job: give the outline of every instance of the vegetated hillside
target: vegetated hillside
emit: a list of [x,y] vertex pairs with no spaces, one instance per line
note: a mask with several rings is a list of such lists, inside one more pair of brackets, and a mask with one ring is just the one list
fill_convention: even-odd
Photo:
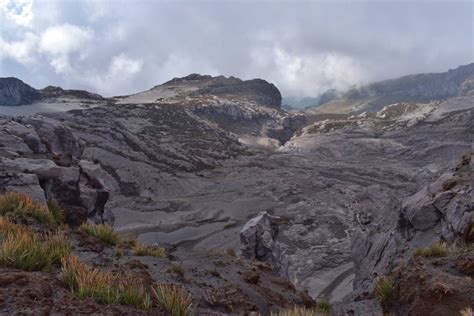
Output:
[[[267,314],[271,311],[277,312],[284,307],[291,308],[296,305],[309,307],[314,304],[310,298],[295,290],[289,281],[275,275],[267,264],[238,259],[233,252],[221,253],[203,253],[197,258],[190,260],[158,245],[144,245],[135,240],[122,238],[108,225],[86,223],[84,218],[79,218],[69,212],[64,213],[57,202],[51,200],[47,206],[32,201],[30,197],[18,193],[8,192],[0,195],[0,313],[4,315],[23,314],[71,314],[184,315],[218,313],[240,314],[255,311]],[[63,219],[71,225],[64,225]]]
[[385,106],[399,102],[427,102],[459,96],[468,96],[474,94],[474,63],[466,65],[441,73],[433,73],[410,75],[399,78],[374,83],[360,87],[354,88],[344,93],[329,93],[325,96],[326,102],[321,102],[319,107],[314,110],[324,113],[341,113],[371,111],[371,112],[379,110]]

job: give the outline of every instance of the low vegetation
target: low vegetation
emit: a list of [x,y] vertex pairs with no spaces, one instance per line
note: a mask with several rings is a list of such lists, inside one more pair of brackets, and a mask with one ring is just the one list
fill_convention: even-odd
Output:
[[14,192],[8,192],[0,195],[0,216],[12,216],[18,218],[32,218],[42,223],[51,224],[57,224],[59,214],[55,214],[47,208],[38,203],[33,201],[32,198],[20,193]]
[[109,304],[116,303],[126,305],[131,305],[141,309],[148,309],[152,307],[151,297],[145,291],[140,279],[137,279],[129,275],[122,275],[100,270],[89,266],[74,255],[61,258],[63,281],[70,287],[71,291],[81,299],[92,298],[104,303]]
[[172,264],[168,270],[168,272],[172,273],[182,278],[183,277],[184,277],[185,272],[184,268],[180,265],[176,264]]
[[296,307],[295,305],[295,307],[288,309],[280,311],[277,313],[273,313],[270,315],[275,316],[325,316],[330,315],[330,309],[326,311],[319,308],[319,307],[314,308]]
[[19,230],[6,234],[1,245],[0,264],[1,266],[20,269],[27,271],[35,271],[47,269],[50,265],[50,259],[47,254],[46,249],[37,236],[37,235],[26,230]]
[[388,276],[385,276],[378,278],[375,284],[374,293],[376,298],[383,308],[385,306],[387,302],[393,291],[394,285],[394,281],[392,277]]
[[113,246],[117,245],[119,241],[119,238],[117,234],[111,226],[106,224],[98,224],[84,223],[80,225],[80,230],[101,240],[107,244]]
[[64,224],[65,218],[64,209],[55,201],[48,201],[47,206],[53,220],[56,225],[61,225],[63,222]]
[[133,254],[137,256],[150,256],[160,258],[165,258],[166,256],[166,252],[164,248],[157,246],[151,246],[143,244],[136,242],[133,247],[132,250],[133,250]]
[[192,314],[192,299],[191,295],[185,292],[179,287],[173,284],[161,284],[151,289],[160,305],[173,316],[184,316]]
[[60,264],[62,258],[67,256],[72,253],[72,247],[67,237],[62,233],[57,233],[57,234],[50,236],[47,241],[46,246],[46,252],[52,264]]
[[443,241],[439,241],[441,242],[436,242],[436,243],[429,247],[420,248],[416,249],[413,255],[415,257],[444,257],[448,255],[448,251],[449,251],[447,243]]
[[16,268],[29,271],[49,270],[51,264],[59,264],[62,257],[68,255],[73,251],[66,236],[60,233],[47,236],[36,233],[30,230],[25,226],[13,223],[7,219],[0,217],[0,232],[1,240],[0,265],[7,267]]
[[316,309],[321,312],[326,313],[330,313],[332,309],[332,307],[329,301],[325,300],[321,300],[317,302]]
[[467,307],[463,309],[459,312],[461,316],[470,316],[474,315],[473,312],[472,308],[471,307]]

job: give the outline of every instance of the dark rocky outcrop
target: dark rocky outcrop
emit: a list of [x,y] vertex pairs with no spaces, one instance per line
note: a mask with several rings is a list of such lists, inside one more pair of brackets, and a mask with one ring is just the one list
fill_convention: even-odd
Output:
[[22,81],[16,78],[9,77],[7,78],[0,78],[0,106],[16,106],[25,104],[29,104],[39,100],[41,98],[41,94],[37,90],[26,84]]
[[288,261],[283,257],[279,243],[276,241],[279,231],[278,225],[282,223],[282,219],[271,215],[266,212],[262,212],[247,222],[240,232],[240,252],[243,257],[247,259],[254,259],[270,263],[275,271],[282,275],[287,276],[288,271]]
[[98,94],[92,93],[84,90],[64,89],[60,87],[53,86],[49,86],[40,90],[39,91],[42,98],[54,98],[63,97],[67,98],[69,97],[87,100],[104,100],[104,98]]

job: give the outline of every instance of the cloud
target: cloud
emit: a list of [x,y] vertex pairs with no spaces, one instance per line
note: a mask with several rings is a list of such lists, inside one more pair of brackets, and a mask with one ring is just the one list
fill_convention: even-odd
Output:
[[35,86],[58,85],[89,90],[107,95],[113,95],[142,91],[172,78],[193,73],[232,75],[243,79],[262,78],[276,84],[284,96],[314,96],[329,88],[343,89],[351,85],[391,78],[411,73],[444,71],[473,61],[472,1],[418,1],[321,1],[273,2],[223,1],[219,2],[123,0],[109,1],[90,0],[78,1],[50,0],[1,0],[1,16],[0,53],[4,60],[0,68],[1,75],[16,76]]
[[83,49],[85,44],[93,38],[93,32],[87,28],[77,26],[68,24],[61,25],[58,25],[47,28],[41,35],[39,43],[39,48],[40,52],[50,55],[51,59],[50,63],[54,68],[56,72],[61,73],[69,71],[71,67],[69,61],[69,54]]
[[135,74],[141,70],[143,63],[141,60],[136,60],[128,57],[123,53],[113,57],[111,62],[106,76],[108,79],[115,78],[119,76],[124,80]]
[[354,85],[366,83],[370,77],[364,69],[360,62],[349,56],[335,52],[321,52],[310,54],[299,54],[290,52],[279,46],[253,48],[252,55],[253,63],[252,68],[257,69],[262,69],[272,77],[279,88],[285,91],[287,94],[297,96],[311,96],[315,97],[329,89],[333,88],[343,90],[348,88]]
[[33,4],[33,0],[0,0],[0,8],[3,14],[8,20],[13,22],[18,25],[24,27],[30,27],[33,19],[33,9],[32,11]]
[[3,57],[12,59],[20,63],[25,65],[29,65],[36,61],[35,54],[36,49],[38,40],[38,36],[30,32],[27,32],[22,40],[9,42],[0,36],[0,56]]

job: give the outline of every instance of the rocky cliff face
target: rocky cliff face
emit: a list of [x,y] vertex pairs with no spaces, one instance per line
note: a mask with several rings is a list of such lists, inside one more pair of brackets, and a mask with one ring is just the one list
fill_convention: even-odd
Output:
[[14,106],[31,103],[40,99],[40,94],[37,90],[26,84],[22,81],[16,78],[0,78],[0,106]]
[[338,96],[332,91],[329,95],[325,95],[328,101],[319,103],[323,106],[317,110],[324,112],[377,111],[387,105],[399,102],[427,102],[454,97],[471,95],[473,93],[472,86],[472,82],[474,78],[474,64],[469,64],[441,73],[435,73],[411,75],[395,79],[378,82],[352,89]]

